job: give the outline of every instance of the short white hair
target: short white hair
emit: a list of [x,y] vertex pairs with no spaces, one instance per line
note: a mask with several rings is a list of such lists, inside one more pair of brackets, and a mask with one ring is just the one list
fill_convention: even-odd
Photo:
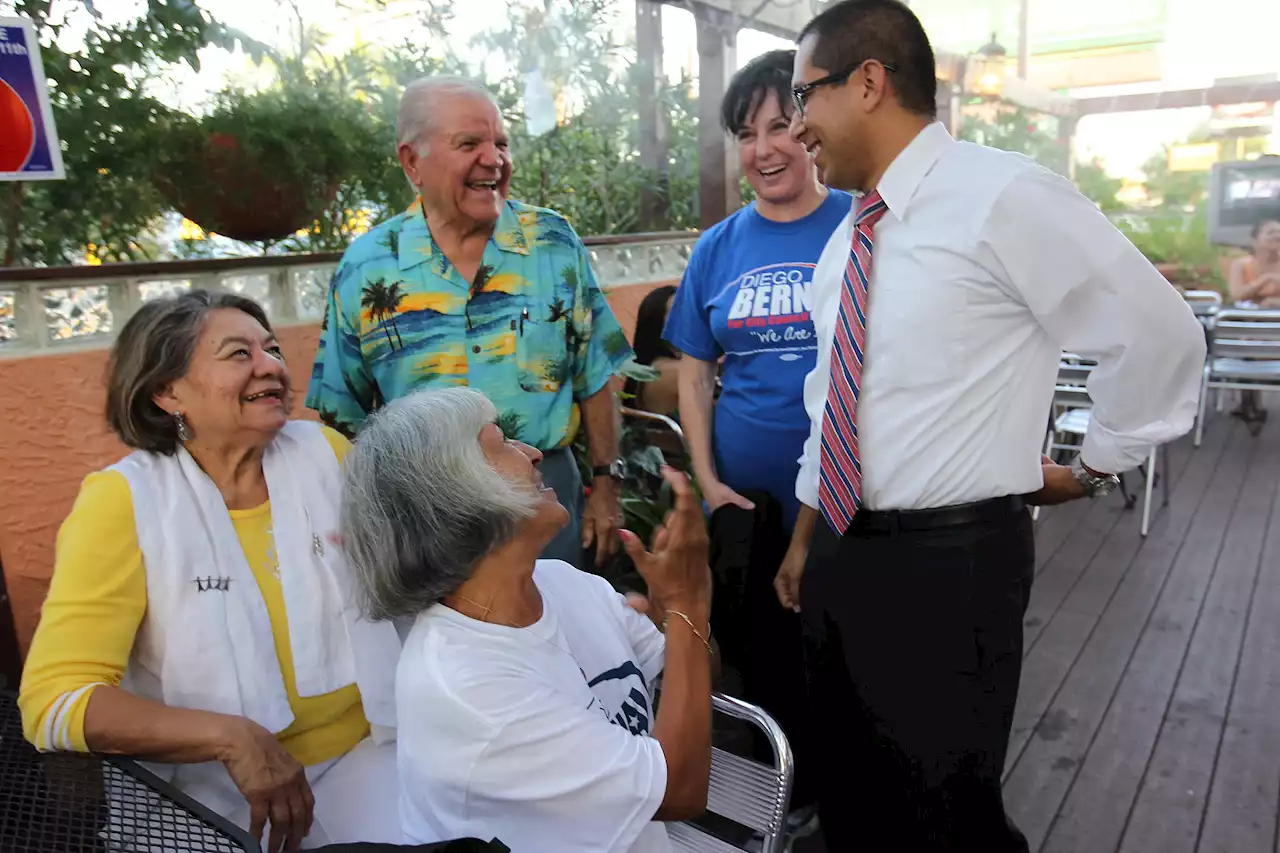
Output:
[[361,608],[368,617],[378,620],[413,618],[458,589],[471,575],[477,561],[515,536],[521,523],[535,514],[541,497],[536,489],[509,480],[490,466],[477,439],[481,428],[495,421],[496,408],[484,395],[470,388],[458,387],[436,390],[422,390],[397,399],[377,410],[362,428],[345,460],[341,520],[343,548],[357,581]]
[[496,105],[496,100],[491,92],[480,82],[467,77],[448,75],[442,75],[417,79],[407,85],[400,100],[396,125],[396,149],[403,145],[411,145],[421,156],[426,154],[425,138],[435,128],[438,117],[439,103],[442,97],[463,94],[487,99]]

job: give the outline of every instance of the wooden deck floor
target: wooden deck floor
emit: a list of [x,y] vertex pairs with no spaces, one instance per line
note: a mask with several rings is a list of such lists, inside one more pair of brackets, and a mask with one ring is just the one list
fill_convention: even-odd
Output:
[[1199,450],[1187,439],[1170,448],[1171,503],[1155,515],[1148,539],[1139,537],[1140,507],[1125,513],[1118,495],[1045,511],[1037,527],[1038,575],[1027,617],[1024,671],[1005,777],[1006,807],[1039,853],[1271,853],[1276,852],[1280,789],[1280,424],[1269,424],[1256,439],[1226,414],[1213,416]]

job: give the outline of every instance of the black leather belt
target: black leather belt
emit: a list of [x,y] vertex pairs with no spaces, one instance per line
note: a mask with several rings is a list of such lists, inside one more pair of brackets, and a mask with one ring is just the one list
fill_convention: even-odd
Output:
[[914,510],[858,511],[847,533],[911,531],[918,531],[971,524],[1002,519],[1026,510],[1027,504],[1021,495],[1011,495],[981,501],[933,509]]

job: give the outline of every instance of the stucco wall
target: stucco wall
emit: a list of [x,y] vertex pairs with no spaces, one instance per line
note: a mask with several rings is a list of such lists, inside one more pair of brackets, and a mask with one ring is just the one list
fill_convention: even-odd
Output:
[[[106,349],[97,349],[64,354],[0,360],[0,490],[0,555],[12,603],[19,641],[24,651],[34,630],[53,565],[54,543],[59,525],[68,513],[84,475],[117,461],[127,451],[107,429],[103,416]],[[301,394],[305,386],[317,344],[318,326],[310,325],[280,328],[279,337]],[[657,284],[622,287],[609,293],[609,300],[623,328],[631,335],[639,302]],[[315,413],[300,407],[294,415],[313,418]]]

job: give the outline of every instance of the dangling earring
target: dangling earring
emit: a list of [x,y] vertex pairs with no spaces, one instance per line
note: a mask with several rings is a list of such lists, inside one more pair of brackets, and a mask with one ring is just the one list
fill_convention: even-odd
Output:
[[184,416],[180,411],[173,414],[178,439],[182,442],[190,441],[194,434]]

